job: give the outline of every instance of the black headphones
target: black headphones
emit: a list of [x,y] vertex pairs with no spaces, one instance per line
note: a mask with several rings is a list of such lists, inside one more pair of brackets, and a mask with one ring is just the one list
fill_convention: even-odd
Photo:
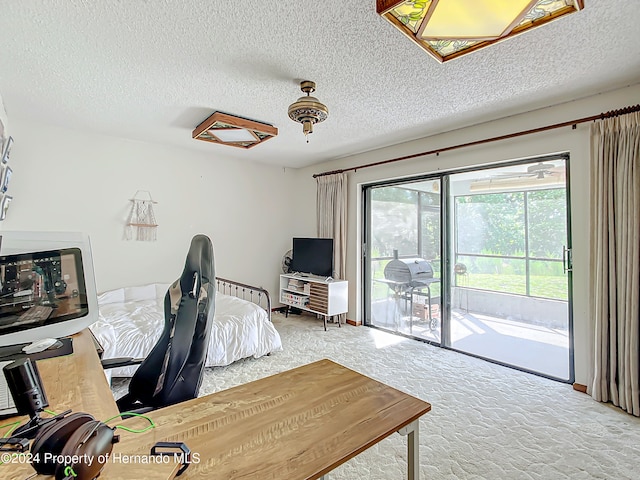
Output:
[[55,480],[93,480],[100,474],[113,448],[113,444],[119,442],[119,437],[114,432],[115,428],[110,427],[89,414],[80,412],[71,414],[67,417],[43,427],[36,436],[31,447],[32,465],[38,474],[55,475]]

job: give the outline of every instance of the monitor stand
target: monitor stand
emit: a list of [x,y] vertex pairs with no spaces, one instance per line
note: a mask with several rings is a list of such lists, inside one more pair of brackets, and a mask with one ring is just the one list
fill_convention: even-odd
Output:
[[35,413],[26,424],[22,425],[12,432],[11,436],[14,438],[23,438],[34,439],[41,428],[53,422],[60,420],[70,413],[71,413],[71,410],[67,410],[52,417],[42,418],[39,416],[39,412],[35,412]]

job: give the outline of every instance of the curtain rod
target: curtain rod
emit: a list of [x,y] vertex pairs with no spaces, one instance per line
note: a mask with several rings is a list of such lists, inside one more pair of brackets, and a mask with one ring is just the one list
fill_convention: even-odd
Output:
[[312,178],[340,173],[382,165],[429,155],[434,154],[439,155],[439,153],[467,147],[474,146],[517,137],[568,126],[575,128],[577,124],[582,123],[616,117],[622,115],[640,111],[640,103],[633,106],[628,106],[618,110],[614,110],[597,115],[545,126],[518,132],[451,146],[441,148],[409,155],[348,168],[330,171],[314,174]]

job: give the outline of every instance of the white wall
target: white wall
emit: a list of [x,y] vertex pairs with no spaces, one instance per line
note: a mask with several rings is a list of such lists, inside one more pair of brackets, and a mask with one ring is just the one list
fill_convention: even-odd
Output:
[[[288,187],[294,174],[279,168],[227,159],[222,156],[226,147],[212,145],[210,154],[185,151],[152,144],[97,135],[90,135],[11,117],[12,134],[15,140],[11,161],[13,169],[9,192],[14,198],[5,221],[0,223],[1,230],[80,231],[89,233],[92,245],[98,292],[121,286],[173,281],[181,274],[191,237],[198,233],[208,234],[213,240],[217,275],[266,287],[276,300],[281,257],[291,244]],[[137,190],[149,190],[157,203],[153,208],[159,225],[156,243],[123,240],[124,226],[131,205],[129,201]]]
[[[570,152],[570,179],[574,272],[573,279],[575,362],[576,382],[586,384],[590,376],[591,368],[592,323],[589,314],[588,277],[589,255],[588,251],[589,227],[589,163],[590,153],[589,124],[581,124],[574,130],[569,127],[440,154],[349,172],[348,195],[348,227],[347,278],[349,282],[349,319],[362,320],[362,291],[360,258],[361,228],[361,185],[387,179],[451,170],[472,165],[480,165],[559,152]],[[640,102],[640,83],[627,88],[484,124],[410,142],[299,170],[297,182],[298,216],[305,220],[303,213],[315,211],[315,181],[311,174],[370,163],[534,128],[594,115]],[[299,233],[315,234],[315,216],[298,225]]]

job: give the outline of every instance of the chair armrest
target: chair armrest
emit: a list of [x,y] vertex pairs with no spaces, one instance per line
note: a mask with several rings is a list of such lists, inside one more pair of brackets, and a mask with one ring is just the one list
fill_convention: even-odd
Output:
[[145,358],[122,357],[117,358],[113,358],[105,359],[101,360],[102,368],[107,369],[130,366],[137,365],[141,364]]

